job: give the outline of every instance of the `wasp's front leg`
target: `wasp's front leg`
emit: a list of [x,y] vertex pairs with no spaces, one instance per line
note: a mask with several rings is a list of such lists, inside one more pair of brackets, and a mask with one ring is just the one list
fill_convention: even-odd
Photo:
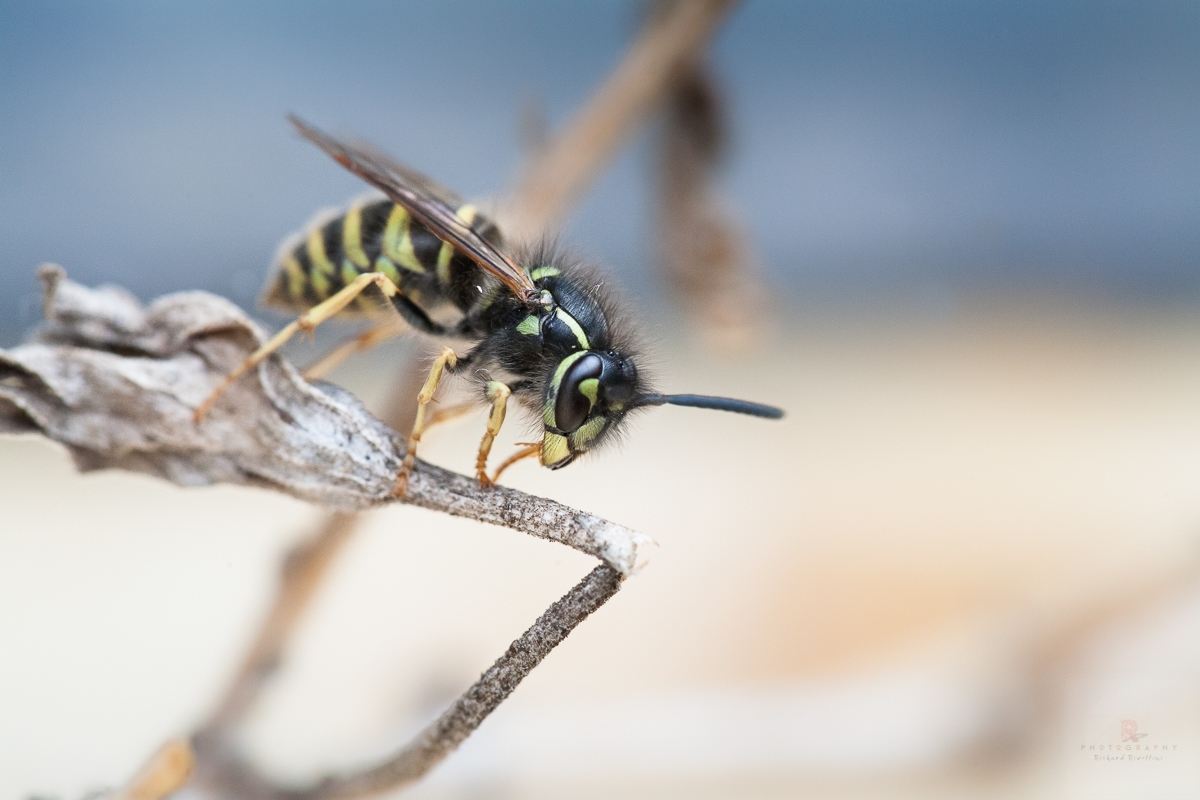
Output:
[[395,495],[404,496],[415,459],[416,451],[425,427],[425,408],[432,399],[444,372],[447,368],[452,369],[458,364],[458,357],[452,348],[445,346],[434,362],[425,383],[418,396],[418,407],[413,429],[407,441],[406,454],[396,481]]

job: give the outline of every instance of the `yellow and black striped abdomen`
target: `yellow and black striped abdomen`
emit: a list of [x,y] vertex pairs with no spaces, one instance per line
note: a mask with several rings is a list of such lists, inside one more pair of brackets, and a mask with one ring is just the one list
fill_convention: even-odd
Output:
[[[331,296],[365,272],[380,272],[392,280],[406,295],[428,312],[448,301],[465,312],[477,298],[481,269],[471,260],[439,238],[401,206],[385,199],[356,203],[342,215],[315,224],[285,242],[274,264],[262,304],[301,312]],[[501,237],[495,225],[470,205],[462,205],[455,213],[483,237],[499,246]],[[357,303],[346,309],[353,312]]]

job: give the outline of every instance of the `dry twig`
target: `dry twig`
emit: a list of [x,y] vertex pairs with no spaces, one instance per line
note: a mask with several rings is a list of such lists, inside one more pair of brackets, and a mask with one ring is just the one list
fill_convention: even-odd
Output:
[[282,788],[263,778],[251,766],[228,753],[210,751],[203,740],[196,744],[204,770],[199,777],[200,782],[242,800],[341,800],[378,794],[405,786],[419,779],[461,743],[516,687],[533,668],[582,621],[618,591],[624,576],[608,564],[601,564],[553,605],[447,710],[398,753],[376,766],[344,775],[328,777],[308,788]]
[[475,480],[418,460],[405,498],[393,495],[395,476],[404,455],[404,438],[370,415],[352,395],[329,383],[307,384],[282,357],[268,359],[229,390],[201,425],[191,423],[192,411],[227,372],[265,339],[260,329],[229,301],[200,291],[166,295],[144,309],[127,293],[115,288],[88,289],[68,281],[60,267],[48,266],[38,272],[46,286],[47,326],[34,341],[0,353],[0,432],[38,432],[65,445],[82,471],[116,468],[145,472],[188,487],[224,482],[270,488],[333,509],[355,511],[401,502],[514,529],[566,545],[606,561],[624,575],[633,569],[637,547],[644,539],[628,529],[590,514],[502,487],[482,489]]
[[269,488],[340,510],[359,510],[399,501],[504,526],[574,547],[605,562],[541,617],[452,708],[398,755],[370,771],[328,780],[308,791],[273,788],[230,753],[227,732],[257,692],[330,558],[349,534],[352,518],[346,513],[317,544],[291,563],[280,599],[234,685],[208,726],[195,738],[197,775],[220,792],[268,797],[346,797],[382,791],[415,780],[453,750],[577,624],[614,594],[635,565],[642,536],[601,518],[506,488],[481,489],[474,480],[418,461],[404,499],[393,496],[394,476],[404,455],[404,439],[375,419],[349,394],[328,384],[309,385],[279,356],[271,356],[230,390],[201,426],[191,422],[191,411],[226,372],[265,340],[262,332],[231,303],[202,291],[165,296],[144,309],[119,288],[88,289],[68,281],[60,267],[46,266],[38,272],[45,286],[46,325],[33,342],[0,353],[0,432],[38,432],[65,445],[82,471],[116,467],[146,472],[189,487],[227,481]]
[[684,67],[665,103],[665,118],[660,136],[658,184],[659,217],[657,223],[660,257],[667,281],[711,342],[726,350],[744,348],[754,339],[767,296],[755,270],[746,233],[715,186],[714,177],[722,161],[727,137],[725,111],[719,87],[699,56]]
[[[357,531],[359,515],[351,512],[332,512],[313,538],[298,544],[284,557],[277,591],[273,603],[241,665],[208,720],[200,727],[198,735],[213,741],[222,741],[230,738],[249,710],[268,681],[281,665],[285,648],[297,624],[306,611],[331,564]],[[415,355],[423,349],[417,344],[404,365],[386,419],[389,427],[397,431],[411,429],[415,416],[415,398],[424,380],[421,359]]]

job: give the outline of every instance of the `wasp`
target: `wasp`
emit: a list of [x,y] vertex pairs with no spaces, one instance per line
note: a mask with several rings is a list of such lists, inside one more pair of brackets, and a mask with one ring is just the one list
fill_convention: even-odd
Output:
[[[384,198],[359,201],[338,217],[315,224],[283,244],[263,299],[269,305],[305,311],[234,370],[195,411],[199,423],[226,387],[300,331],[309,332],[331,316],[368,305],[371,297],[419,332],[471,342],[470,350],[461,355],[447,345],[436,359],[418,396],[417,414],[395,490],[403,496],[426,421],[426,408],[445,373],[456,372],[472,375],[491,409],[476,461],[476,478],[487,487],[515,460],[536,455],[543,466],[559,470],[613,437],[631,411],[667,404],[722,410],[778,420],[784,413],[778,408],[742,400],[685,394],[665,395],[651,390],[639,368],[621,315],[601,280],[548,245],[511,249],[494,222],[428,178],[366,145],[339,141],[293,116],[289,117],[299,134],[379,191]],[[486,467],[493,441],[502,426],[510,398],[541,420],[542,441],[529,443],[489,478]],[[398,330],[384,326],[384,331],[359,337],[368,344]]]

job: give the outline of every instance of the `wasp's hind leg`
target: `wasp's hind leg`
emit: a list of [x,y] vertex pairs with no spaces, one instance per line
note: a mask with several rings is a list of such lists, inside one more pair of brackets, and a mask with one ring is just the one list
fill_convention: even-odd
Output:
[[311,332],[320,324],[341,311],[369,286],[376,285],[388,299],[397,295],[399,290],[393,282],[381,273],[366,273],[358,276],[348,285],[323,302],[313,307],[283,329],[257,350],[225,378],[222,382],[196,409],[193,416],[195,423],[201,422],[221,394],[246,372],[278,349],[299,331]]
[[489,381],[486,386],[487,396],[492,403],[486,430],[484,434],[478,451],[476,467],[476,478],[485,489],[494,485],[494,481],[487,476],[486,466],[492,445],[504,422],[508,397],[512,394],[509,386],[499,381]]
[[425,419],[426,406],[430,403],[445,370],[454,368],[458,362],[458,357],[452,348],[444,347],[432,366],[429,374],[418,396],[418,407],[412,432],[407,441],[406,453],[400,471],[397,476],[395,494],[401,497],[405,494],[421,436],[426,426]]
[[352,355],[369,350],[387,340],[403,334],[407,327],[399,320],[394,320],[370,329],[344,342],[332,351],[304,369],[302,374],[305,380],[312,381],[322,378]]

